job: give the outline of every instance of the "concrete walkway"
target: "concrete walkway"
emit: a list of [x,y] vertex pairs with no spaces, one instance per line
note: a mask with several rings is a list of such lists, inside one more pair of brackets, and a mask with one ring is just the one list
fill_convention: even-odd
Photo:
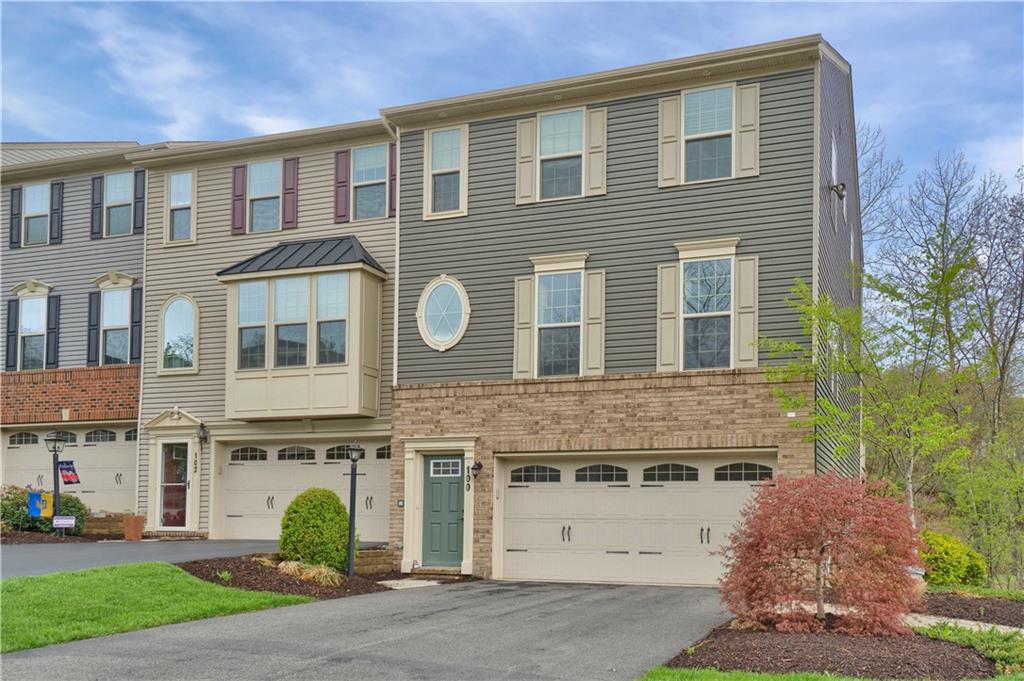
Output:
[[481,581],[385,592],[173,625],[3,655],[3,681],[74,680],[192,681],[200,679],[386,681],[433,680],[458,681],[586,679],[590,681],[628,681],[670,658],[727,619],[716,590],[696,588],[523,583]]

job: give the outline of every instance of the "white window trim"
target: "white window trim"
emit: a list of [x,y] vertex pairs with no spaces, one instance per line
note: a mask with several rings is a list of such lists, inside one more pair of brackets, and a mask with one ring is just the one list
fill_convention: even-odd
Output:
[[[468,215],[468,183],[469,179],[468,164],[469,128],[468,124],[443,127],[424,130],[424,173],[425,183],[423,201],[423,220],[432,220],[464,216]],[[460,130],[460,164],[458,168],[449,168],[435,171],[432,166],[432,133],[444,132],[453,130]],[[459,190],[459,209],[434,212],[433,207],[433,195],[434,175],[439,174],[446,174],[458,170],[460,183]]]
[[[46,369],[46,347],[48,304],[48,294],[45,293],[41,295],[29,295],[19,296],[18,317],[17,363],[18,371]],[[23,318],[23,311],[22,306],[25,300],[41,300],[43,301],[43,328],[41,332],[26,333],[22,333],[21,327]],[[43,351],[42,355],[43,359],[42,365],[36,369],[25,369],[23,365],[23,338],[41,336],[43,340]]]
[[[584,307],[586,299],[586,273],[585,268],[581,267],[564,268],[535,270],[534,279],[534,302],[533,306],[534,326],[534,343],[535,353],[532,370],[534,378],[549,379],[562,379],[573,376],[569,374],[562,374],[547,376],[541,376],[539,370],[541,351],[539,342],[541,328],[565,328],[578,327],[580,331],[579,340],[579,351],[578,372],[575,376],[581,376],[583,371],[583,355],[585,342],[584,335]],[[580,318],[578,322],[572,323],[553,323],[541,324],[539,320],[540,292],[540,277],[568,273],[580,273]]]
[[[103,199],[103,213],[102,217],[104,238],[116,238],[130,236],[134,233],[134,207],[135,175],[133,170],[124,170],[104,174]],[[131,193],[131,197],[127,202],[111,203],[107,203],[107,190],[110,177],[116,175],[123,175],[128,174],[130,178]],[[125,234],[109,234],[108,209],[112,207],[124,206],[126,205],[130,207],[130,228]]]
[[[462,478],[462,472],[463,458],[431,458],[430,478]],[[447,467],[448,472],[438,472]],[[452,463],[455,467],[453,473]]]
[[[99,364],[107,366],[119,366],[131,364],[131,285],[126,287],[122,286],[113,286],[101,287],[99,318]],[[105,294],[125,290],[128,294],[128,324],[108,327],[103,324],[104,301]],[[123,330],[128,332],[129,349],[128,356],[124,363],[108,365],[105,361],[105,356],[106,332],[112,330]]]
[[730,318],[729,369],[735,369],[735,359],[734,344],[737,321],[736,252],[740,238],[723,238],[680,242],[674,244],[679,254],[679,287],[678,364],[680,371],[696,372],[722,370],[724,367],[687,368],[684,363],[685,353],[685,320],[706,317],[717,317],[726,316],[721,312],[699,313],[685,314],[685,278],[684,263],[691,262],[726,259],[730,260]]
[[[21,222],[21,247],[31,247],[44,246],[49,244],[50,225],[50,212],[53,198],[52,193],[52,181],[48,180],[44,182],[34,182],[23,185],[22,194],[22,204],[24,207],[27,196],[27,189],[31,186],[46,185],[47,189],[47,203],[44,212],[29,213],[26,209],[22,211]],[[31,243],[27,242],[28,226],[28,218],[45,216],[47,220],[46,238],[42,242]]]
[[[193,520],[193,488],[198,487],[199,479],[196,457],[196,440],[192,438],[168,438],[157,440],[155,452],[157,461],[155,469],[159,474],[154,476],[156,484],[156,502],[153,506],[155,515],[154,524],[157,530],[180,531],[187,531],[195,528]],[[186,469],[185,496],[186,500],[185,515],[185,524],[181,526],[163,526],[163,520],[163,445],[186,445],[187,449],[186,460]]]
[[[195,374],[199,373],[199,307],[197,301],[189,294],[178,292],[170,295],[161,308],[158,323],[158,356],[157,375]],[[193,312],[193,359],[191,367],[177,368],[164,368],[165,324],[165,315],[171,304],[177,300],[185,300],[191,304]]]
[[[680,145],[680,184],[689,186],[724,181],[736,178],[737,105],[737,85],[736,81],[732,81],[696,88],[682,90],[680,98]],[[687,135],[685,129],[685,109],[686,95],[701,92],[722,89],[730,86],[732,94],[732,106],[731,127],[729,132],[731,145],[730,176],[690,181],[686,181],[686,143],[693,140],[706,139],[724,136],[725,131]]]
[[[457,278],[443,274],[431,280],[423,290],[419,299],[416,314],[419,332],[422,339],[427,346],[440,352],[444,352],[455,346],[460,342],[468,328],[471,314],[470,302],[465,288]],[[425,313],[425,307],[431,293],[442,284],[451,284],[456,291],[460,299],[462,307],[462,318],[454,336],[449,340],[443,343],[436,340],[431,336],[426,326]]]
[[[350,188],[349,193],[349,214],[353,223],[357,222],[362,223],[388,219],[390,200],[390,175],[391,171],[390,164],[390,151],[389,142],[383,141],[374,143],[355,146],[351,148],[349,163]],[[355,164],[356,150],[369,148],[383,146],[385,150],[385,176],[383,180],[379,180],[355,182]],[[357,218],[355,210],[355,196],[357,187],[370,186],[383,183],[385,189],[384,196],[384,213],[380,216]]]
[[[587,179],[586,147],[587,139],[587,106],[580,106],[571,108],[543,111],[536,115],[536,133],[535,190],[536,202],[540,203],[578,199],[586,197]],[[541,119],[548,116],[579,111],[582,115],[581,132],[581,148],[579,152],[545,155],[541,154]],[[546,160],[553,160],[576,157],[581,157],[581,189],[578,195],[543,198],[541,190],[542,184],[542,163]]]
[[[337,272],[327,272],[310,275],[310,316],[312,320],[313,342],[308,341],[307,358],[313,367],[348,367],[350,354],[350,326],[349,322],[351,301],[351,276],[346,270]],[[328,317],[320,318],[318,313],[317,282],[320,277],[333,274],[344,274],[346,279],[345,291],[347,297],[345,303],[345,315],[338,317]],[[345,358],[343,362],[320,363],[319,358],[319,322],[345,321]]]
[[[163,245],[167,247],[174,247],[192,245],[197,242],[197,223],[196,214],[197,178],[198,172],[196,168],[191,168],[165,172],[164,179],[164,191],[165,195],[164,208],[164,216]],[[188,206],[190,210],[190,239],[174,240],[170,239],[171,229],[171,211],[187,207],[183,205],[171,206],[171,180],[172,176],[191,172],[191,202]]]
[[[255,234],[273,233],[282,230],[284,157],[269,157],[250,160],[246,163],[246,190],[245,217],[246,233]],[[280,169],[277,194],[267,194],[253,195],[249,190],[253,165],[269,162],[278,162]],[[253,231],[251,223],[251,201],[261,199],[274,198],[278,198],[278,208],[277,225],[275,229]],[[195,195],[192,200],[195,202]]]
[[[269,326],[273,279],[264,279],[245,281],[241,281],[236,284],[234,292],[235,300],[234,318],[233,322],[235,331],[235,350],[236,354],[234,371],[244,372],[267,371],[271,350],[271,342]],[[247,283],[262,283],[265,287],[265,296],[264,319],[262,323],[253,322],[244,324],[239,321],[239,316],[241,309],[240,295],[240,286]],[[246,328],[264,328],[264,359],[263,366],[243,368],[239,366],[241,355],[241,331]]]

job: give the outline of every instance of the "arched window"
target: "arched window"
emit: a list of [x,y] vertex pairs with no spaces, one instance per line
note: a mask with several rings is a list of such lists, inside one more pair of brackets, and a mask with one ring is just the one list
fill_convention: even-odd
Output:
[[376,459],[391,459],[391,445],[386,445],[376,448]]
[[462,338],[468,326],[470,313],[469,299],[465,289],[458,279],[445,275],[441,275],[427,284],[421,295],[417,310],[417,318],[420,335],[426,344],[433,349],[443,352],[455,346]]
[[[326,451],[326,460],[348,460],[349,458],[350,445],[338,445],[328,448]],[[366,458],[366,454],[364,450],[360,455],[361,460]]]
[[190,371],[196,368],[195,346],[198,326],[195,304],[190,298],[179,295],[172,298],[165,304],[161,321],[161,348],[161,369],[168,371],[183,370]]
[[278,461],[310,461],[315,460],[315,452],[312,448],[301,446],[290,446],[278,450],[277,457]]
[[771,467],[759,464],[747,462],[738,462],[716,467],[714,473],[714,481],[755,481],[768,480],[772,479],[773,472]]
[[576,482],[627,482],[628,478],[627,469],[609,464],[594,464],[577,469],[575,473],[575,478]]
[[230,461],[235,462],[258,461],[267,461],[267,451],[260,448],[246,446],[234,449],[230,453]]
[[85,441],[88,444],[112,442],[116,442],[116,435],[114,431],[102,429],[86,432]]
[[511,483],[529,483],[560,482],[560,470],[556,468],[542,465],[528,465],[511,470]]
[[138,430],[133,428],[126,431],[123,439],[127,442],[136,441],[138,440]]
[[20,432],[12,434],[9,438],[9,444],[14,446],[21,445],[25,445],[38,444],[38,437],[36,434],[28,432]]
[[643,472],[643,478],[644,482],[698,481],[698,469],[694,467],[682,464],[674,463],[665,463],[645,468]]
[[61,431],[56,431],[56,434],[64,439],[66,445],[72,445],[76,444],[77,440],[77,436],[74,432],[59,430]]

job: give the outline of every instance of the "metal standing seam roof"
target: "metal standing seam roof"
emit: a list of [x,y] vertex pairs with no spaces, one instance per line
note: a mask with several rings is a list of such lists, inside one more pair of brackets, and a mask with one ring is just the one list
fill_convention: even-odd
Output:
[[218,272],[218,276],[234,275],[336,265],[363,263],[374,269],[386,274],[386,270],[369,253],[354,235],[335,238],[308,240],[282,243],[272,248]]

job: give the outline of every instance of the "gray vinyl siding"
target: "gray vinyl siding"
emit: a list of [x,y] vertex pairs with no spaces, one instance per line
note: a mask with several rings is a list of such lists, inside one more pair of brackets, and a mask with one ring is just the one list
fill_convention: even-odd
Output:
[[[818,287],[820,294],[829,296],[838,306],[860,305],[860,290],[854,280],[854,260],[858,271],[862,263],[860,236],[859,201],[857,190],[855,147],[855,123],[849,115],[852,107],[850,75],[825,56],[820,63],[820,87],[819,166],[818,170],[819,216]],[[859,452],[844,456],[837,449],[835,439],[824,429],[819,427],[816,436],[816,467],[819,474],[831,471],[846,475],[857,475],[859,471]],[[855,405],[855,397],[849,390],[852,377],[839,375],[833,392],[827,364],[816,379],[816,394],[839,404],[847,411]],[[831,146],[833,130],[836,134],[837,164],[837,181],[845,183],[847,190],[847,209],[844,217],[842,207],[831,190],[832,176]],[[823,358],[827,357],[827,348],[820,348]],[[851,239],[853,243],[853,261],[851,261]]]
[[[225,370],[227,327],[227,286],[216,279],[217,272],[284,242],[354,235],[390,275],[383,288],[380,416],[375,419],[361,418],[334,420],[336,428],[374,430],[386,435],[389,429],[392,357],[394,242],[394,219],[334,224],[334,151],[351,145],[347,143],[294,149],[278,156],[283,158],[298,157],[298,229],[240,235],[230,235],[232,166],[246,164],[246,158],[152,171],[148,191],[148,215],[145,306],[145,336],[141,420],[144,424],[176,405],[203,421],[216,439],[235,436],[258,440],[260,433],[295,433],[298,440],[312,432],[302,420],[245,422],[225,418]],[[179,292],[194,297],[199,309],[198,374],[157,375],[157,362],[160,352],[159,319],[164,302]],[[190,245],[166,246],[163,241],[166,173],[187,170],[197,172],[195,204],[198,242]],[[139,432],[139,513],[148,513],[150,442],[155,435],[145,428]],[[211,446],[203,446],[199,497],[199,530],[210,527]]]
[[[608,107],[607,195],[518,206],[514,204],[516,116],[470,123],[469,139],[469,216],[431,221],[422,221],[423,132],[415,131],[401,135],[401,279],[399,309],[399,382],[404,384],[511,378],[513,343],[513,279],[533,271],[529,256],[584,250],[590,254],[586,267],[606,270],[606,373],[655,371],[657,265],[678,260],[675,241],[739,236],[738,254],[760,256],[760,333],[775,338],[801,339],[800,322],[784,302],[796,276],[812,280],[814,71],[808,69],[741,81],[761,83],[760,176],[659,189],[657,185],[658,99],[666,93],[590,105]],[[472,309],[468,331],[456,348],[440,353],[428,348],[419,335],[415,314],[419,296],[430,279],[442,273],[459,278],[467,289]]]
[[[0,221],[2,236],[2,262],[0,266],[0,286],[4,302],[14,296],[10,288],[32,277],[53,286],[51,293],[61,297],[59,348],[59,368],[85,366],[86,360],[88,293],[99,290],[92,280],[110,271],[118,271],[136,277],[136,285],[142,285],[143,265],[143,236],[134,234],[94,240],[90,238],[90,199],[92,174],[64,178],[58,177],[43,178],[47,182],[61,179],[64,183],[63,222],[62,244],[32,246],[10,249],[9,242],[10,188],[33,183],[37,180],[2,185],[0,205]],[[6,329],[6,303],[0,306],[0,327]],[[104,172],[112,172],[129,168],[108,169]],[[1,357],[6,347],[0,347]]]

